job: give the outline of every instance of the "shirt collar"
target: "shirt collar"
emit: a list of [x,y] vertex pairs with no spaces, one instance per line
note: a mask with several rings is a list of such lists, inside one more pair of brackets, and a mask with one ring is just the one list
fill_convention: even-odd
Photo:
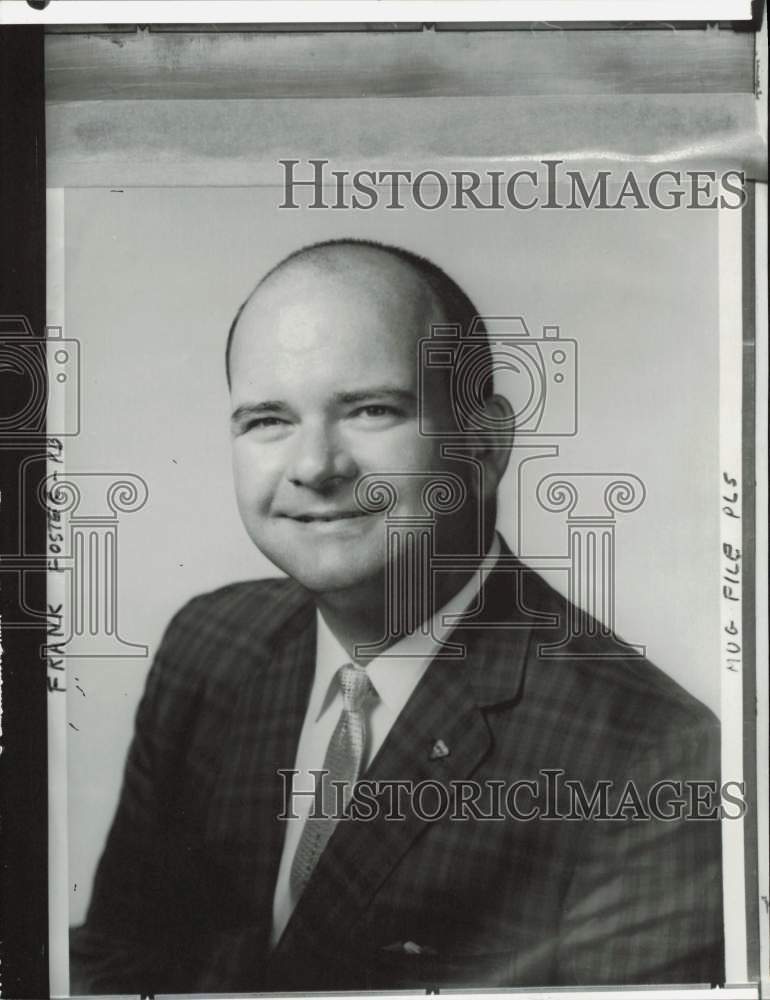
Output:
[[[488,563],[476,569],[466,583],[433,617],[426,635],[419,630],[402,638],[382,654],[369,662],[366,668],[371,682],[381,701],[394,712],[400,711],[409,695],[437,652],[439,645],[454,628],[458,617],[468,610],[477,597],[495,563]],[[308,716],[315,721],[330,707],[338,689],[333,682],[339,667],[352,660],[327,625],[321,613],[317,610],[316,670]],[[496,532],[486,558],[497,560],[501,551],[499,536]]]

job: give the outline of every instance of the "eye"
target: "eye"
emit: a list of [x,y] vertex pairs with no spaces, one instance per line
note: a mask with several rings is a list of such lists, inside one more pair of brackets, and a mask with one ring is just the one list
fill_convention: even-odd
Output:
[[402,415],[398,409],[392,406],[385,404],[371,404],[361,407],[354,411],[354,416],[362,416],[375,419],[377,418],[394,417]]
[[249,430],[257,428],[275,427],[286,423],[286,421],[278,417],[272,416],[267,416],[263,417],[255,418],[246,423],[245,430]]
[[244,435],[249,435],[253,438],[260,440],[272,440],[283,436],[290,429],[290,421],[275,415],[253,416],[242,425],[239,434]]

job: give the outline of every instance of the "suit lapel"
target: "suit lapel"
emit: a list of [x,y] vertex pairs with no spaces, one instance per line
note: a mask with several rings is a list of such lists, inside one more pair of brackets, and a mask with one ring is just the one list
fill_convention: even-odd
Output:
[[253,650],[251,662],[244,664],[243,682],[227,734],[223,734],[222,764],[209,835],[226,848],[229,863],[238,871],[239,889],[257,906],[255,914],[258,934],[269,934],[274,886],[283,842],[284,825],[276,819],[281,810],[283,786],[279,770],[293,767],[313,676],[315,648],[315,616],[313,603],[297,588],[284,597],[268,630],[252,623],[244,625],[245,647],[252,631]]
[[[421,781],[437,781],[449,789],[454,781],[469,777],[492,750],[492,740],[483,710],[486,706],[516,699],[520,693],[531,626],[510,621],[510,594],[517,573],[508,568],[490,575],[482,594],[482,609],[453,632],[450,641],[463,643],[466,653],[462,659],[434,659],[392,729],[364,778],[379,782],[408,782],[411,787]],[[290,921],[276,951],[278,958],[299,954],[319,936],[319,931],[342,939],[397,863],[430,823],[410,809],[408,797],[404,796],[403,820],[385,818],[391,805],[399,806],[394,792],[378,795],[378,817],[365,821],[342,821],[337,826]],[[431,756],[431,750],[440,739],[449,753]],[[486,622],[496,622],[495,628],[484,627]]]

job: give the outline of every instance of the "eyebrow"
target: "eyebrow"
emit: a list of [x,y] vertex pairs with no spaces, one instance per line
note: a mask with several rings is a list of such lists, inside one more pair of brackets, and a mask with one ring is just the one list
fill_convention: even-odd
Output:
[[388,398],[404,402],[416,402],[416,394],[410,390],[387,385],[381,385],[348,392],[336,393],[334,397],[335,401],[347,404],[359,402],[372,397]]
[[[349,405],[362,402],[373,397],[392,399],[405,403],[416,403],[416,394],[410,390],[387,385],[380,385],[353,391],[335,393],[333,397],[335,402]],[[256,415],[291,409],[286,402],[278,400],[268,400],[255,403],[243,404],[234,410],[231,417],[231,421],[236,424],[240,423],[245,419]]]

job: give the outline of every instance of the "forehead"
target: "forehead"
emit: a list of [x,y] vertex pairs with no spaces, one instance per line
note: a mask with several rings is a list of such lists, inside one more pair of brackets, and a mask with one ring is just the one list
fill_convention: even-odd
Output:
[[278,375],[283,367],[300,368],[308,379],[316,371],[336,364],[342,375],[361,367],[405,367],[415,371],[419,339],[430,334],[430,324],[442,320],[441,306],[432,290],[408,266],[387,259],[352,261],[333,267],[298,265],[272,276],[255,292],[243,310],[234,335],[231,353],[231,373],[234,381],[245,372]]

